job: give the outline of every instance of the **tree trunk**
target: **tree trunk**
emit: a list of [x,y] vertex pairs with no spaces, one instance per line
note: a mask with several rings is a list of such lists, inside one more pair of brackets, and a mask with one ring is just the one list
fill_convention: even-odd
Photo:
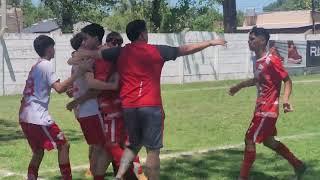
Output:
[[160,28],[161,24],[162,16],[161,18],[160,10],[161,0],[153,0],[152,3],[152,13],[151,17],[152,27],[152,32],[158,32]]
[[72,7],[70,7],[70,4],[65,4],[65,6],[63,8],[62,13],[61,17],[62,15],[61,29],[63,33],[72,33],[73,31],[73,16]]
[[223,2],[223,6],[224,24],[224,32],[227,33],[235,33],[237,28],[236,29],[237,24],[237,20],[236,15],[237,17],[236,6],[236,1],[234,0],[224,0]]

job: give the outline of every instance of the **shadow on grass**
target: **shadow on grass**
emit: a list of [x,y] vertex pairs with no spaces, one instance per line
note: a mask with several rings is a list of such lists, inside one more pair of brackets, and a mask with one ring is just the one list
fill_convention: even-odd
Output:
[[22,139],[24,138],[24,134],[23,134],[19,124],[18,120],[14,120],[0,119],[0,144],[15,140]]
[[[166,180],[174,180],[178,179],[191,180],[200,180],[233,179],[237,179],[243,156],[243,151],[239,149],[229,149],[231,150],[226,150],[214,152],[210,152],[205,154],[193,156],[177,158],[169,160],[162,161],[161,168],[161,179]],[[286,160],[283,160],[280,156],[267,154],[257,153],[257,159],[251,172],[250,179],[257,180],[285,180],[292,179],[294,174],[293,170]],[[308,170],[304,178],[306,180],[312,180],[320,176],[320,171],[314,168],[320,163],[317,161],[307,162]]]
[[[25,139],[24,135],[18,121],[13,120],[1,119],[0,120],[0,144],[7,143],[11,141],[22,139]],[[67,129],[62,131],[65,133],[68,140],[73,142],[78,141],[83,141],[84,139],[81,130],[79,130]]]

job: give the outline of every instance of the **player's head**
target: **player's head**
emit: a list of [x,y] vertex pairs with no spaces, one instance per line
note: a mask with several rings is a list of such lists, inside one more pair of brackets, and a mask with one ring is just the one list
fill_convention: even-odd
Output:
[[126,32],[127,36],[130,41],[138,41],[136,40],[148,42],[148,34],[146,24],[147,23],[143,20],[135,20],[130,22],[129,22],[127,26],[126,27]]
[[270,36],[269,32],[265,29],[263,28],[253,27],[249,34],[249,38],[248,42],[250,50],[255,51],[259,49],[265,49],[267,45],[270,38]]
[[122,43],[123,43],[123,39],[121,35],[119,34],[121,33],[115,32],[110,32],[106,37],[106,45],[109,47],[121,47]]
[[77,51],[80,47],[84,47],[85,43],[84,42],[86,37],[85,33],[81,32],[79,32],[70,39],[70,43],[73,49]]
[[88,25],[81,29],[81,32],[85,33],[86,36],[85,43],[86,48],[93,49],[97,48],[98,46],[102,44],[102,40],[105,32],[103,27],[100,25],[95,23],[91,23],[93,24]]
[[51,37],[44,35],[40,35],[34,40],[33,45],[35,50],[40,57],[45,58],[49,60],[53,58],[55,54],[55,50],[54,47],[55,43],[53,39]]
[[294,46],[294,42],[291,40],[289,40],[288,42],[287,40],[288,48],[292,48]]

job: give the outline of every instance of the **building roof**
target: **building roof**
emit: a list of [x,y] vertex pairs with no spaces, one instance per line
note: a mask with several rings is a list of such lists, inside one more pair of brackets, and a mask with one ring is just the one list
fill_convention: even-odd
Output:
[[56,30],[60,28],[57,23],[55,19],[47,19],[49,20],[44,20],[38,23],[34,24],[33,25],[22,30],[23,33],[49,33]]
[[[250,29],[254,26],[261,27],[268,29],[278,29],[295,28],[304,27],[312,25],[312,14],[310,10],[300,10],[296,11],[288,11],[270,12],[259,14],[256,15],[256,20],[255,25],[247,26],[244,22],[244,26],[240,27],[237,28],[240,30],[245,30]],[[315,14],[316,24],[320,24],[320,20],[318,11]]]

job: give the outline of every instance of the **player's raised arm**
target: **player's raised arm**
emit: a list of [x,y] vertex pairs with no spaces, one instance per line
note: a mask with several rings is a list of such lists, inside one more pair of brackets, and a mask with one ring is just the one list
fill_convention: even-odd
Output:
[[222,45],[220,46],[225,46],[227,43],[228,42],[223,39],[214,39],[216,40],[211,40],[198,43],[189,44],[180,46],[179,49],[178,56],[183,56],[193,54],[202,50],[208,47],[213,46]]
[[250,79],[249,79],[241,82],[233,86],[229,89],[229,95],[233,96],[235,94],[240,90],[243,88],[253,86],[256,84],[257,80],[254,78]]

